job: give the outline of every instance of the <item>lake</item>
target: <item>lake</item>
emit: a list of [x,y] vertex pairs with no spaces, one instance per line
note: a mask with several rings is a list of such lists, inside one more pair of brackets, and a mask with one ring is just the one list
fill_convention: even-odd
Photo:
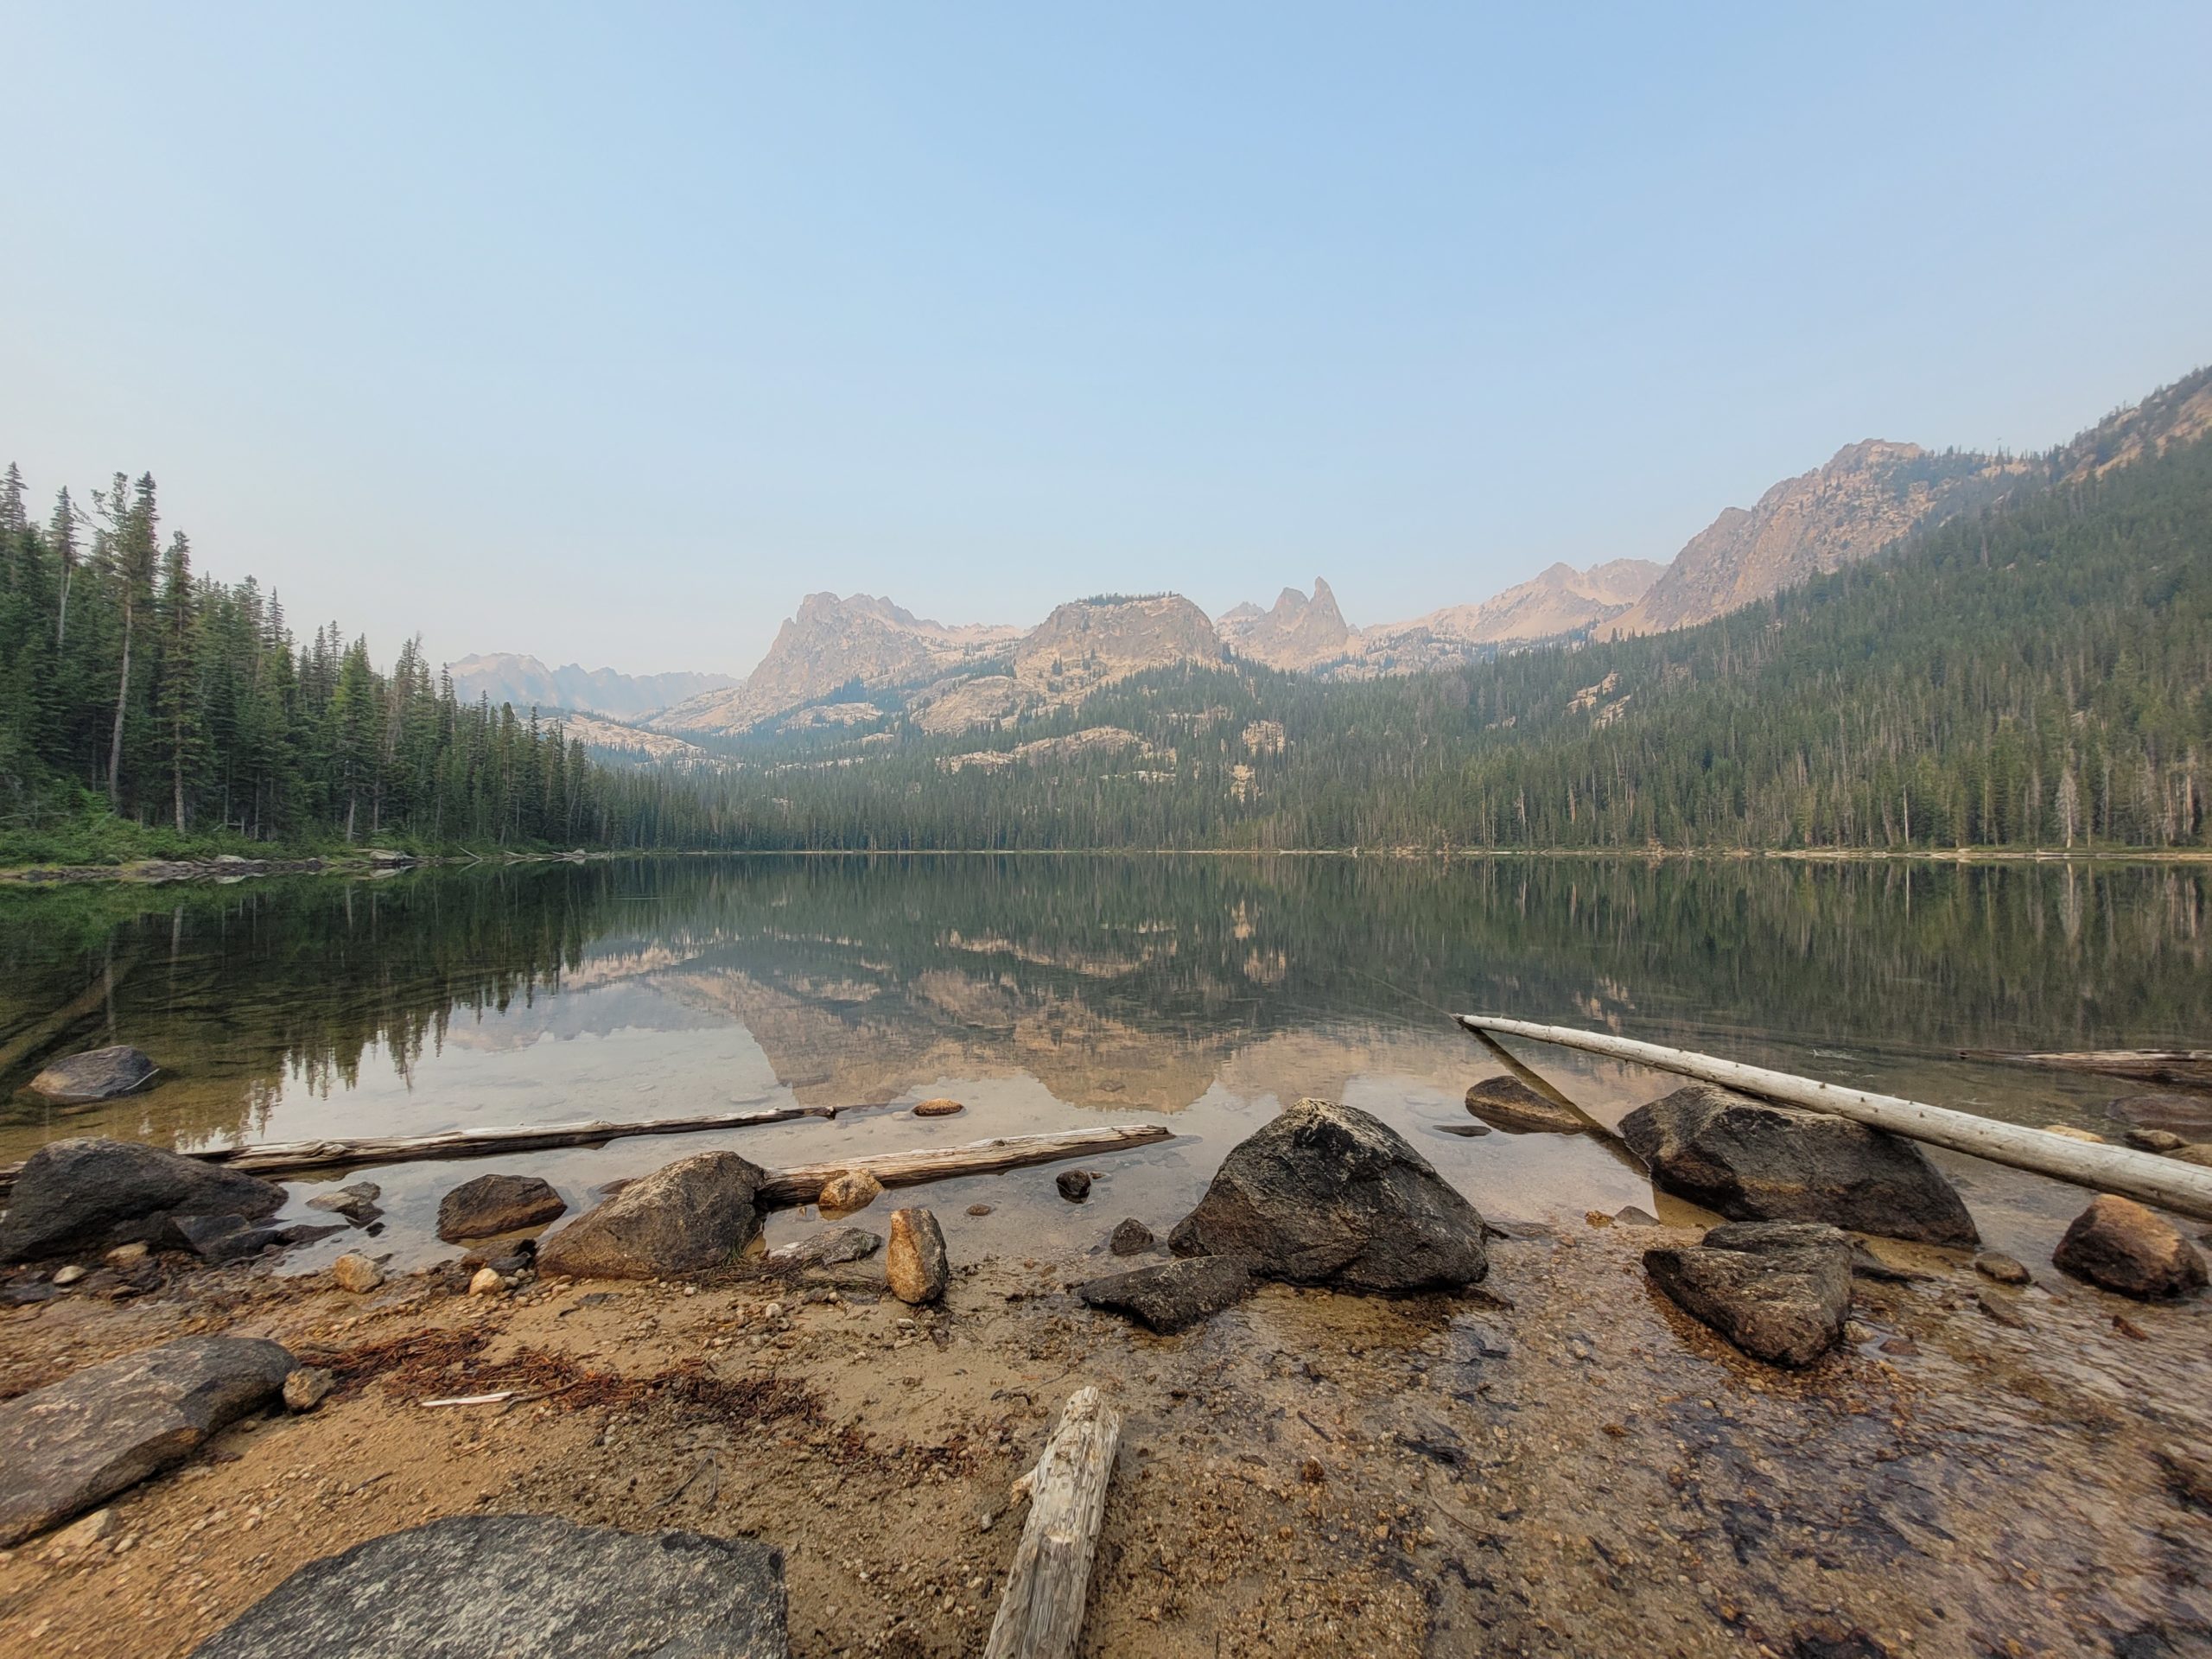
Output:
[[[179,1146],[703,1113],[758,1104],[881,1108],[752,1129],[359,1173],[385,1186],[385,1249],[401,1268],[449,1253],[430,1234],[438,1195],[486,1168],[543,1174],[579,1209],[601,1184],[719,1145],[772,1166],[1056,1128],[1160,1121],[1177,1139],[1090,1162],[1100,1180],[1085,1206],[1058,1199],[1049,1167],[938,1185],[912,1195],[943,1216],[955,1256],[1084,1255],[1125,1214],[1162,1230],[1192,1205],[1225,1150],[1291,1098],[1319,1095],[1370,1109],[1402,1129],[1493,1219],[1537,1219],[1635,1205],[1669,1214],[1639,1171],[1596,1138],[1466,1134],[1465,1086],[1500,1068],[1444,1016],[1478,1008],[1687,1046],[2025,1123],[2108,1128],[2103,1105],[2125,1085],[1958,1062],[1955,1048],[2198,1046],[2212,1030],[2207,872],[2190,867],[1605,861],[984,856],[673,858],[424,868],[367,880],[298,878],[162,887],[72,887],[0,896],[0,1161],[61,1135],[102,1133]],[[78,1013],[53,1052],[119,1040],[143,1047],[165,1071],[151,1091],[106,1107],[52,1109],[16,1092],[34,1068],[22,1039],[73,1002]],[[2040,1179],[1944,1155],[1993,1245],[2045,1250],[2081,1195]],[[1656,1074],[1523,1045],[1526,1058],[1605,1122],[1675,1085]],[[965,1102],[962,1116],[920,1121],[898,1108],[935,1095]],[[320,1266],[338,1239],[289,1257],[287,1269]],[[810,1214],[774,1221],[772,1241],[810,1225]]]

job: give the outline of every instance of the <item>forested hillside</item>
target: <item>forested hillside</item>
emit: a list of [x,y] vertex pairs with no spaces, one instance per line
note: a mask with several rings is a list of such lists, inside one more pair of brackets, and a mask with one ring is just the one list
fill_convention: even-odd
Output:
[[416,643],[404,645],[387,674],[372,666],[365,640],[347,642],[334,623],[298,644],[276,600],[249,579],[234,586],[199,575],[182,531],[162,543],[155,480],[119,475],[84,509],[63,489],[44,523],[33,520],[16,467],[0,479],[0,846],[16,857],[84,856],[198,848],[226,842],[314,845],[397,836],[442,844],[525,845],[607,840],[615,830],[620,792],[561,732],[505,708],[460,702],[442,675],[435,683]]
[[913,726],[736,750],[744,769],[668,810],[689,835],[758,847],[1751,847],[1866,849],[2208,845],[2206,755],[2212,751],[2212,442],[2200,440],[1964,516],[1874,559],[1699,628],[1573,649],[1536,650],[1448,673],[1344,687],[1256,671],[1170,669],[1123,682],[1074,709],[983,736],[931,738]]

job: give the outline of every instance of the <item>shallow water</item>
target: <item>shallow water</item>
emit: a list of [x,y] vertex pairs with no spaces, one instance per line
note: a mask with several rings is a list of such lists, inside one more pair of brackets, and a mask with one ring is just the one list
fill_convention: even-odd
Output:
[[[2025,1122],[2107,1127],[2103,1106],[2126,1086],[1957,1062],[1955,1048],[2200,1046],[2212,1025],[2206,873],[2163,867],[2017,867],[1030,856],[677,859],[424,870],[360,881],[310,878],[171,888],[65,889],[0,897],[0,1057],[75,1001],[81,1014],[0,1074],[0,1161],[64,1135],[108,1133],[181,1146],[710,1112],[753,1103],[890,1108],[749,1130],[358,1173],[385,1188],[384,1248],[403,1266],[440,1254],[429,1225],[440,1192],[486,1168],[544,1174],[579,1208],[601,1184],[715,1145],[772,1165],[1090,1123],[1164,1121],[1176,1141],[1090,1161],[1100,1179],[1086,1206],[1059,1200],[1048,1168],[931,1187],[957,1255],[1061,1255],[1090,1249],[1123,1214],[1163,1229],[1191,1205],[1225,1150],[1290,1098],[1338,1097],[1390,1120],[1495,1218],[1661,1206],[1641,1174],[1592,1137],[1464,1135],[1465,1084],[1499,1068],[1444,1013],[1474,1008],[1608,1029]],[[165,1070],[153,1090],[106,1107],[54,1109],[14,1093],[44,1054],[118,1040],[144,1047]],[[2072,1188],[1948,1159],[1992,1243],[2029,1249],[2082,1202]],[[1674,1084],[1649,1072],[1528,1046],[1522,1052],[1605,1122]],[[965,1102],[961,1116],[918,1121],[896,1107],[938,1094]],[[342,1239],[291,1259],[316,1266]]]

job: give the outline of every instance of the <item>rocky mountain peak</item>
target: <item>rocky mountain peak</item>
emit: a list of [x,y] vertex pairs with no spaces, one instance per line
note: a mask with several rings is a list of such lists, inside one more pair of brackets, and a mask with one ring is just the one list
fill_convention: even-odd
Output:
[[1287,671],[1300,671],[1343,656],[1352,636],[1325,580],[1316,577],[1311,598],[1294,588],[1284,588],[1271,610],[1263,613],[1249,604],[1238,607],[1221,618],[1218,632],[1235,654]]

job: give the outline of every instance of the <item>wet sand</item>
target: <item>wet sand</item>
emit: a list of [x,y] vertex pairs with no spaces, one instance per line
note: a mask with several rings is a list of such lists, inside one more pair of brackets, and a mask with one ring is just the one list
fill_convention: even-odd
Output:
[[[1386,1300],[1275,1287],[1194,1332],[1158,1338],[1078,1305],[1065,1287],[1108,1268],[1096,1247],[961,1262],[943,1307],[915,1311],[880,1294],[873,1262],[810,1285],[540,1283],[512,1298],[454,1294],[452,1274],[398,1278],[366,1300],[254,1266],[175,1273],[165,1287],[120,1305],[79,1294],[0,1314],[0,1391],[10,1395],[87,1363],[196,1329],[271,1336],[344,1379],[319,1411],[238,1424],[184,1467],[119,1497],[111,1541],[62,1560],[41,1540],[0,1554],[0,1649],[35,1655],[181,1655],[303,1562],[444,1514],[512,1511],[762,1539],[785,1550],[795,1653],[948,1656],[979,1650],[1021,1522],[1007,1497],[1074,1388],[1097,1382],[1127,1414],[1092,1586],[1084,1651],[1096,1655],[2192,1655],[2212,1652],[2212,1416],[2203,1389],[2212,1300],[2145,1307],[2061,1278],[2036,1254],[2037,1287],[1995,1289],[1955,1254],[1876,1247],[1934,1275],[1923,1282],[1859,1281],[1850,1344],[1802,1376],[1754,1365],[1649,1289],[1639,1253],[1695,1234],[1556,1216],[1496,1246],[1484,1294]],[[507,1403],[441,1409],[422,1401],[512,1388]]]

